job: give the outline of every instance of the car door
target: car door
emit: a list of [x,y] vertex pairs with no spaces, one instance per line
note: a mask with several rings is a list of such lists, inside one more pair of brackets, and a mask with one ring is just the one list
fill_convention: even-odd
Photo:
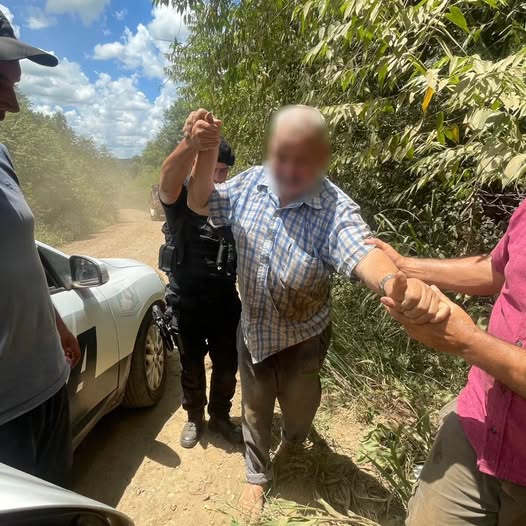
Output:
[[117,390],[119,377],[119,354],[118,341],[114,319],[107,301],[98,288],[69,289],[67,284],[71,282],[68,257],[48,246],[39,245],[39,252],[44,266],[53,303],[67,326],[80,342],[81,358],[77,365],[71,372],[68,382],[68,387],[73,434],[76,435],[91,419],[101,405]]

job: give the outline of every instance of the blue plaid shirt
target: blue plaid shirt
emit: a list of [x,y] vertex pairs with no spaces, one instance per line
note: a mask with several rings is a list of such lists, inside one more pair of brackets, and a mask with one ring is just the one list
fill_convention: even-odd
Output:
[[256,166],[222,184],[218,184],[209,201],[210,217],[215,226],[231,225],[238,253],[238,276],[242,305],[241,329],[254,363],[261,362],[270,355],[321,333],[330,322],[330,274],[336,272],[352,277],[354,267],[372,248],[362,242],[370,235],[370,230],[359,214],[359,207],[341,190],[325,178],[321,181],[317,190],[298,202],[282,207],[272,189],[271,176],[263,166]]

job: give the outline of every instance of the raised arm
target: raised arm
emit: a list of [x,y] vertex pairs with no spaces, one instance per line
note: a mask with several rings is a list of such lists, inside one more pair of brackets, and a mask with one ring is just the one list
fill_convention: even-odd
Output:
[[202,121],[208,113],[208,110],[200,109],[191,113],[186,120],[183,130],[185,137],[165,160],[161,168],[161,175],[159,189],[159,195],[163,203],[167,205],[171,205],[176,202],[180,195],[182,187],[187,177],[189,176],[199,151],[209,148],[214,148],[217,142],[215,134],[202,127],[195,127],[195,133],[192,133],[197,122]]
[[214,180],[214,172],[218,156],[218,150],[220,139],[220,130],[221,122],[215,119],[211,113],[207,113],[205,121],[198,121],[194,127],[192,135],[198,132],[198,126],[206,126],[207,130],[214,133],[217,143],[213,148],[200,151],[192,174],[189,180],[188,187],[188,205],[195,213],[206,216],[210,215],[208,204],[210,196],[215,189]]
[[218,153],[218,146],[213,149],[200,152],[193,172],[188,184],[188,205],[191,210],[198,214],[205,216],[210,216],[208,204],[209,198],[215,188],[214,179],[214,169],[217,161]]
[[470,257],[455,259],[423,259],[404,257],[388,244],[378,239],[372,239],[368,241],[380,249],[392,260],[395,265],[409,277],[419,279],[429,284],[433,284],[443,290],[448,290],[465,294],[487,296],[499,293],[505,281],[504,275],[495,269],[490,255]]

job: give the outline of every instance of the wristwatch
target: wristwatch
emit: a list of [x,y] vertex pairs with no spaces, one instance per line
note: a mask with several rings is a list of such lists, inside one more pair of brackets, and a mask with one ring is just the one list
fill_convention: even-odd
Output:
[[385,288],[385,284],[392,279],[395,279],[396,275],[391,273],[392,274],[387,274],[381,281],[379,285],[379,288],[382,296],[386,296]]

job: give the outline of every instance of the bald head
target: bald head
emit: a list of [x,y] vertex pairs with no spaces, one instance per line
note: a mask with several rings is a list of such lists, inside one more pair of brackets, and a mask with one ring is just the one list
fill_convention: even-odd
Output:
[[319,110],[313,107],[302,105],[289,105],[281,108],[274,113],[272,117],[270,131],[271,136],[281,133],[295,134],[299,137],[308,138],[316,140],[325,145],[329,145],[329,137],[327,125],[325,119]]
[[330,158],[330,150],[328,129],[323,115],[315,108],[302,105],[291,105],[282,108],[275,112],[271,120],[268,153],[268,161],[272,171],[280,199],[285,202],[291,202],[311,192],[323,176]]

